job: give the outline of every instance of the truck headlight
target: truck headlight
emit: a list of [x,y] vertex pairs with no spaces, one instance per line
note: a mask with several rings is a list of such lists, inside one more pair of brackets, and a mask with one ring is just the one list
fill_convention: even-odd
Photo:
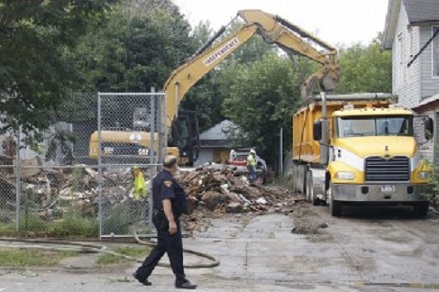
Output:
[[431,172],[426,171],[422,171],[418,173],[418,178],[421,180],[426,180],[430,178],[431,174]]
[[337,179],[344,180],[354,180],[355,178],[355,174],[353,172],[345,171],[338,171],[340,172],[336,172],[335,176]]

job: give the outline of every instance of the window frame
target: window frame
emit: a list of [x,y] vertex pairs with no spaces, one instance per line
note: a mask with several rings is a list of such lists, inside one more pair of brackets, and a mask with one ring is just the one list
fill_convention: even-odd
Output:
[[[439,34],[432,40],[431,59],[431,75],[433,79],[439,79]],[[435,32],[436,28],[437,29],[439,30],[439,25],[432,25],[431,30],[431,38]],[[437,51],[436,52],[437,56],[436,61],[437,64],[435,64],[435,47]],[[437,69],[436,68],[437,71],[435,75],[435,66]]]

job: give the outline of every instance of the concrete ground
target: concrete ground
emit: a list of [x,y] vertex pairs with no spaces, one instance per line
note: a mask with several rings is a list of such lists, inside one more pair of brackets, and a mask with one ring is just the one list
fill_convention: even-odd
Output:
[[[194,238],[183,239],[185,247],[214,255],[222,262],[218,267],[206,269],[186,269],[188,278],[199,285],[198,291],[422,291],[439,291],[439,235],[438,231],[439,215],[431,211],[425,220],[413,218],[409,210],[384,208],[378,209],[349,209],[344,218],[334,218],[329,215],[327,207],[316,207],[300,202],[290,215],[274,214],[259,216],[233,215],[213,220],[206,231],[194,234]],[[150,279],[154,286],[144,287],[130,277],[138,264],[117,267],[107,270],[95,269],[93,256],[88,255],[62,262],[59,268],[52,270],[20,270],[0,269],[0,291],[90,291],[177,291],[173,286],[173,278],[170,268],[157,268]],[[185,255],[185,264],[203,263],[207,260],[191,255]]]

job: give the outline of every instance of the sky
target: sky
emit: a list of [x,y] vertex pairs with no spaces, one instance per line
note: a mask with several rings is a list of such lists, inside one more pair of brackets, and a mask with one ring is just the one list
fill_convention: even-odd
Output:
[[193,27],[201,21],[210,21],[211,26],[215,31],[223,25],[227,24],[235,17],[238,10],[247,9],[259,9],[269,13],[277,15],[313,34],[330,44],[336,46],[358,43],[367,44],[384,30],[388,0],[173,0]]

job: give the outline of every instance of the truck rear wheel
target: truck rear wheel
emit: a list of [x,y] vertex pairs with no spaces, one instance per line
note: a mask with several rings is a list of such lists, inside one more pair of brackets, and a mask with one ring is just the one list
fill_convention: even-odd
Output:
[[307,202],[311,202],[314,206],[320,205],[320,200],[319,200],[314,192],[313,177],[313,175],[312,170],[308,170],[306,173],[306,200]]
[[293,187],[293,191],[296,192],[298,191],[297,174],[298,174],[298,165],[295,163],[293,163],[292,172]]
[[307,189],[307,178],[308,166],[306,165],[300,165],[300,174],[299,178],[300,182],[300,187],[299,191],[303,194],[306,195]]
[[307,170],[305,179],[306,185],[305,191],[306,193],[305,198],[307,202],[311,202],[313,197],[312,178],[312,171],[308,171]]

